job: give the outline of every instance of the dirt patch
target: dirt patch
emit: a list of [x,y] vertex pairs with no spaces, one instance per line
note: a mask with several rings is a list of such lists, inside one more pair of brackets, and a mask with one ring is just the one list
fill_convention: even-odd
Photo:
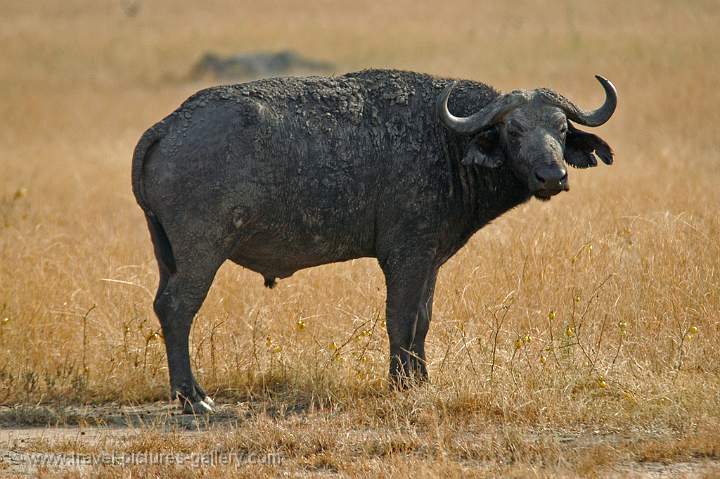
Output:
[[197,416],[182,414],[174,403],[157,402],[153,403],[134,406],[112,404],[87,406],[30,406],[0,407],[0,427],[9,430],[20,428],[31,428],[55,426],[59,428],[71,426],[110,428],[126,428],[155,427],[167,430],[173,429],[201,430],[215,424],[233,424],[249,414],[249,405],[220,405],[212,416]]

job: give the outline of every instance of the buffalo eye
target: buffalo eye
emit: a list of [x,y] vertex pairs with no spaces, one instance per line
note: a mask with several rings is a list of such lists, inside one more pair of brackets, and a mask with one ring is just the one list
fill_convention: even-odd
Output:
[[518,129],[509,129],[508,131],[508,135],[511,139],[515,139],[515,140],[519,139],[521,135],[521,131]]

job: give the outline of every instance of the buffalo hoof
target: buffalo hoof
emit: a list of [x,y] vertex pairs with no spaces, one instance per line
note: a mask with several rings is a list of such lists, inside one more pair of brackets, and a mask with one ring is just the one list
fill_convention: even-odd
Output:
[[188,388],[179,388],[175,390],[173,396],[179,400],[184,414],[190,414],[201,415],[213,413],[214,402],[199,386],[195,380],[193,380],[192,386]]
[[202,400],[194,402],[183,400],[183,414],[204,415],[208,415],[214,412],[213,408],[214,402],[208,396]]

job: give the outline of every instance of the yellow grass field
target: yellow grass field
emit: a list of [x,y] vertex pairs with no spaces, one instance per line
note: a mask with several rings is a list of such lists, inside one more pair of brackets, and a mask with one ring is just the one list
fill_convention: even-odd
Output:
[[[129,1],[3,1],[0,16],[0,475],[21,474],[29,464],[10,461],[12,455],[124,453],[278,455],[280,462],[249,460],[237,465],[133,464],[128,466],[42,467],[29,470],[46,477],[278,476],[555,477],[560,476],[717,477],[720,468],[720,3],[709,0],[450,2],[346,2],[144,1],[128,17]],[[402,393],[387,390],[387,342],[384,324],[384,281],[375,260],[360,260],[301,271],[269,291],[258,274],[225,264],[193,326],[191,352],[196,374],[220,406],[210,419],[179,417],[169,403],[165,353],[151,304],[158,276],[147,229],[129,186],[132,149],[142,132],[207,83],[186,80],[191,65],[208,50],[224,53],[288,48],[338,64],[337,73],[371,67],[391,67],[483,81],[503,90],[549,86],[589,109],[604,98],[593,74],[609,77],[619,90],[619,111],[597,132],[616,149],[615,165],[570,171],[571,190],[544,204],[534,199],[484,228],[441,270],[428,346],[431,384]]]

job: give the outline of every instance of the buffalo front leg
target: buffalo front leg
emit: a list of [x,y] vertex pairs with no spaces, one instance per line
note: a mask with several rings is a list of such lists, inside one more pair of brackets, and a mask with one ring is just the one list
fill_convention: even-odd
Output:
[[428,380],[428,375],[425,350],[425,341],[429,328],[432,317],[432,313],[434,292],[437,275],[437,269],[431,272],[426,283],[419,309],[414,338],[411,344],[410,355],[410,371],[414,376],[423,380]]
[[185,413],[211,413],[213,403],[194,378],[191,367],[189,351],[189,336],[193,318],[203,303],[218,267],[191,267],[179,264],[176,272],[162,279],[154,304],[154,308],[161,325],[167,353],[171,390],[171,397],[179,400]]
[[428,378],[424,362],[424,339],[430,319],[421,312],[427,300],[428,284],[434,276],[433,263],[434,255],[430,252],[421,252],[411,253],[403,251],[389,257],[380,264],[385,275],[387,289],[386,312],[386,323],[390,346],[390,380],[393,385],[402,388],[417,380],[422,381]]

